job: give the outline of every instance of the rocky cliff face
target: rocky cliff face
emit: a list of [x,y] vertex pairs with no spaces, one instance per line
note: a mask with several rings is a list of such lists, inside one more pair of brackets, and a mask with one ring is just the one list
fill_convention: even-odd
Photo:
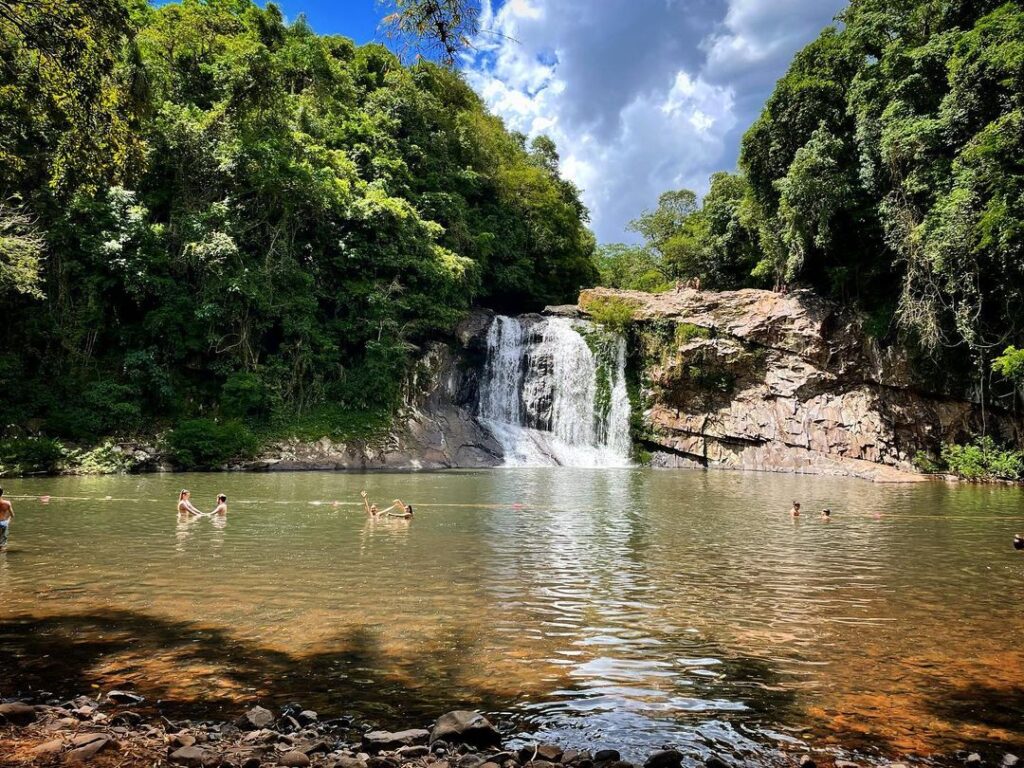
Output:
[[389,434],[374,442],[334,442],[327,438],[312,443],[293,440],[273,446],[257,461],[258,468],[278,470],[350,470],[373,469],[405,470],[495,466],[502,463],[501,449],[490,434],[479,425],[475,418],[480,372],[483,368],[486,351],[485,336],[493,315],[485,311],[477,311],[470,314],[458,327],[450,343],[434,342],[424,348],[406,386],[407,396],[399,418]]
[[[979,431],[983,415],[977,404],[946,394],[915,378],[905,360],[893,352],[883,353],[865,334],[858,320],[808,292],[784,294],[754,290],[715,293],[690,290],[657,295],[594,288],[579,297],[582,310],[611,302],[628,302],[637,321],[631,331],[634,357],[641,369],[642,439],[655,465],[668,467],[699,466],[857,476],[884,481],[916,480],[911,460],[918,450],[934,450],[944,441],[962,440]],[[1016,437],[1022,428],[1008,414],[986,413],[988,427]]]

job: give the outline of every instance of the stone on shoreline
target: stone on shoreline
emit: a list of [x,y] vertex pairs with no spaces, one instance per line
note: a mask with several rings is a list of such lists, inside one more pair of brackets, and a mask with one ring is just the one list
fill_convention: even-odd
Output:
[[207,757],[206,751],[199,747],[191,745],[181,747],[170,754],[169,759],[171,763],[178,765],[186,766],[186,768],[202,768]]
[[612,749],[601,749],[594,754],[593,759],[595,763],[603,763],[620,761],[621,757],[619,751]]
[[706,768],[732,768],[732,766],[726,761],[718,756],[712,755],[705,760],[705,764]]
[[236,721],[236,725],[240,728],[244,730],[254,731],[268,728],[272,726],[276,719],[272,712],[260,706],[255,706],[249,710]]
[[143,696],[130,692],[118,690],[111,690],[106,695],[107,699],[118,704],[141,704],[145,699]]
[[381,751],[390,751],[402,747],[426,744],[431,732],[421,729],[410,729],[397,732],[392,732],[380,730],[372,731],[363,735],[362,740],[363,749],[372,754]]
[[457,710],[445,714],[437,719],[432,730],[429,735],[429,742],[432,743],[442,740],[450,744],[456,744],[463,743],[478,747],[499,746],[501,742],[500,734],[488,720],[477,712]]
[[524,764],[533,761],[546,761],[552,763],[556,763],[561,762],[563,755],[563,751],[558,745],[552,744],[540,744],[538,745],[524,746],[519,750],[518,755],[519,761]]
[[675,749],[669,749],[656,752],[649,756],[644,764],[644,768],[680,768],[682,760],[682,754]]
[[7,723],[18,726],[25,726],[35,722],[37,715],[35,708],[22,702],[11,702],[13,703],[0,704],[0,724]]
[[72,744],[82,744],[70,751],[67,755],[67,761],[73,764],[86,762],[90,760],[97,754],[113,743],[111,739],[102,734],[87,734],[83,736],[92,737],[87,739],[78,737],[72,740]]
[[278,765],[288,768],[307,768],[311,763],[310,758],[302,752],[298,751],[291,751],[285,753],[278,758]]

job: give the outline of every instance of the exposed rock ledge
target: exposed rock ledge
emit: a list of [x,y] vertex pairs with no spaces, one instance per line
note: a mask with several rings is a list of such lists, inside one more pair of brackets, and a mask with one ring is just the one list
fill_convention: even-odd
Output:
[[[859,320],[809,292],[783,294],[758,290],[703,292],[689,289],[661,294],[595,289],[582,292],[579,305],[584,311],[596,301],[614,299],[630,303],[636,321],[631,340],[643,370],[645,444],[656,467],[709,467],[855,476],[883,482],[908,482],[924,479],[913,470],[912,459],[918,450],[935,450],[942,441],[962,440],[980,428],[981,409],[970,401],[933,389],[928,382],[915,380],[904,358],[894,350],[882,351],[866,335]],[[1021,435],[1021,424],[990,408],[987,423],[1008,437]]]
[[406,385],[407,398],[402,408],[402,416],[388,435],[377,442],[335,442],[326,437],[311,443],[294,439],[271,446],[261,457],[246,468],[273,470],[420,470],[496,466],[503,461],[501,449],[490,434],[475,421],[475,414],[479,375],[486,357],[486,335],[493,313],[477,309],[460,322],[450,343],[434,342],[425,348]]

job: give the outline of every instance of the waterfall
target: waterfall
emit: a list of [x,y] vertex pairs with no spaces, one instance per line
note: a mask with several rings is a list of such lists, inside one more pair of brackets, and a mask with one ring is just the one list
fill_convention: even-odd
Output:
[[625,379],[626,340],[587,322],[556,318],[516,318],[497,315],[488,331],[486,369],[481,383],[478,414],[479,420],[503,447],[506,466],[562,466],[596,467],[628,466],[631,443],[629,433],[630,408]]

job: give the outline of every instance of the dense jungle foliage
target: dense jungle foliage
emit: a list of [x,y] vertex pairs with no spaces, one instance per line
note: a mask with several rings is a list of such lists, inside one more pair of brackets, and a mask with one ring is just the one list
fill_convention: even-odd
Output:
[[836,23],[798,54],[743,139],[739,174],[716,174],[702,203],[686,190],[665,193],[657,208],[632,223],[645,245],[601,247],[597,257],[605,284],[649,290],[698,275],[709,288],[810,286],[825,295],[869,312],[871,333],[884,341],[905,340],[922,352],[922,361],[971,383],[979,396],[1009,406],[1024,377],[1010,375],[1011,346],[1024,343],[1024,6],[1002,0],[852,0]]
[[216,421],[226,441],[251,446],[251,437],[228,423],[269,432],[282,427],[347,437],[383,423],[380,416],[394,408],[418,343],[449,330],[472,302],[515,311],[574,300],[581,286],[594,283],[593,242],[577,189],[558,175],[554,144],[507,132],[456,72],[424,61],[407,68],[385,47],[315,34],[301,18],[287,25],[273,3],[262,9],[249,0],[189,0],[153,7],[142,0],[0,0],[0,389],[0,421],[9,435],[32,433],[82,441],[176,424],[200,433]]

